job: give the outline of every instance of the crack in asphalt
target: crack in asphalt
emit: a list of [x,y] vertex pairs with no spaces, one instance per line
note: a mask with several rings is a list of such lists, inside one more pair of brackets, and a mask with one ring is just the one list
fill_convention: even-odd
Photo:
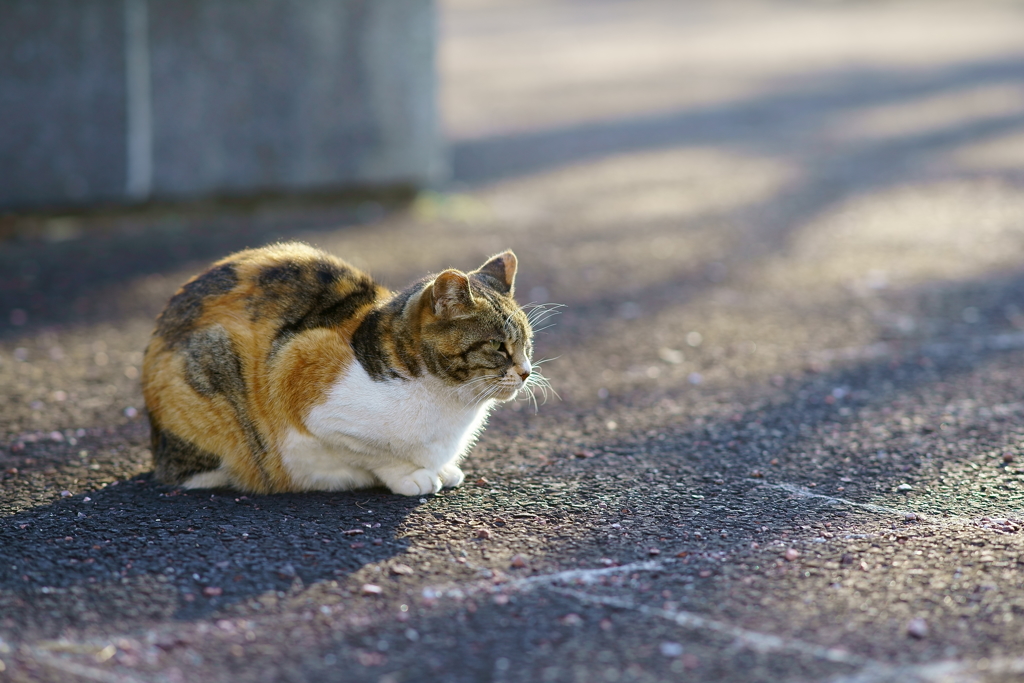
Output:
[[997,518],[981,516],[975,517],[962,517],[958,516],[940,517],[913,511],[867,503],[861,503],[843,498],[814,493],[803,487],[787,483],[773,483],[765,482],[762,486],[781,489],[803,498],[824,500],[836,505],[849,506],[881,514],[894,515],[926,525],[954,527],[969,526],[981,527],[1000,534],[1015,533],[999,528],[1018,516],[1024,516],[1024,510],[1012,510],[1007,514]]
[[767,634],[739,627],[691,612],[678,610],[670,610],[635,604],[632,600],[614,597],[598,596],[579,591],[554,588],[553,591],[587,603],[629,610],[671,621],[680,626],[691,629],[712,631],[733,638],[737,646],[751,649],[759,652],[786,651],[797,653],[834,663],[863,666],[872,662],[868,659],[840,649],[820,646],[796,639]]

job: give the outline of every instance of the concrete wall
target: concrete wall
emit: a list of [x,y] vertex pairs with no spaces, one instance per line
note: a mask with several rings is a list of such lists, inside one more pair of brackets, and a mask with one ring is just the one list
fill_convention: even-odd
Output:
[[423,185],[444,178],[446,161],[436,113],[435,20],[432,0],[0,0],[0,207],[11,208],[186,197],[405,183]]

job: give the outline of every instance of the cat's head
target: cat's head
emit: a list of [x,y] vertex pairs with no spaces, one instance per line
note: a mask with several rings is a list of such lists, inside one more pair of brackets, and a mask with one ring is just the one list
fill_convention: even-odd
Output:
[[421,342],[424,358],[431,373],[439,377],[467,402],[494,399],[502,401],[512,399],[524,387],[533,370],[531,363],[533,334],[528,316],[513,298],[517,259],[511,250],[492,257],[479,268],[468,273],[450,269],[435,276],[424,289],[422,300],[423,312]]

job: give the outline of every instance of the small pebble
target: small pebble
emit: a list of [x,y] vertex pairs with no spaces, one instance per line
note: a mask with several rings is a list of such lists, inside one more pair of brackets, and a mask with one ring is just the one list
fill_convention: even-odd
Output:
[[921,639],[927,637],[929,631],[927,622],[921,618],[915,618],[908,623],[906,628],[908,635],[914,638]]
[[796,560],[801,554],[794,548],[790,548],[785,551],[784,556],[786,560],[791,562]]
[[560,618],[559,620],[562,624],[570,626],[575,626],[580,624],[584,621],[578,614],[574,613],[569,613]]
[[481,539],[490,539],[492,535],[488,529],[477,529],[477,537]]
[[62,498],[65,497],[69,497],[73,495],[70,491],[66,490],[62,490],[60,494]]
[[649,548],[648,550],[648,554],[652,556],[660,555],[661,551],[657,548]]
[[1004,453],[1002,457],[1003,462],[1006,463],[1011,463],[1014,461],[1014,457],[1012,453]]
[[213,597],[220,596],[223,592],[222,588],[218,587],[208,586],[203,589],[203,595],[209,597]]
[[916,521],[919,519],[917,514],[910,512],[906,512],[904,515],[904,521]]
[[490,485],[490,481],[483,477],[479,477],[475,482],[475,485],[481,487],[487,486]]
[[399,563],[392,566],[391,569],[392,573],[398,575],[411,575],[415,572],[410,566],[403,564]]
[[384,592],[381,587],[373,584],[364,584],[361,588],[361,593],[364,595],[380,595]]
[[524,568],[528,565],[526,559],[522,554],[517,554],[512,557],[510,564],[512,568]]
[[895,490],[902,493],[913,491],[913,487],[909,484],[904,483],[897,486]]
[[666,657],[673,658],[681,656],[684,650],[681,644],[674,642],[662,642],[659,648],[662,655]]

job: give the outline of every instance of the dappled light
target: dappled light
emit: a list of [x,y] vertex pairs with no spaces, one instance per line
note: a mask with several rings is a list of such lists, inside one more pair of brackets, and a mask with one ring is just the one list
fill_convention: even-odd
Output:
[[[1024,16],[1009,4],[827,3],[495,3],[442,1],[440,60],[444,122],[452,145],[453,181],[409,201],[295,205],[272,199],[256,206],[12,217],[0,252],[0,544],[22,554],[0,567],[0,645],[25,637],[25,665],[141,675],[214,671],[210,680],[283,680],[734,681],[1001,681],[1020,674],[1024,506]],[[295,238],[334,252],[394,288],[446,267],[469,268],[505,248],[516,251],[520,303],[556,304],[537,337],[535,358],[559,395],[536,407],[524,399],[499,408],[465,464],[466,486],[418,500],[372,491],[246,498],[228,491],[182,493],[152,482],[146,415],[138,387],[139,364],[156,314],[181,282],[231,250]]]

